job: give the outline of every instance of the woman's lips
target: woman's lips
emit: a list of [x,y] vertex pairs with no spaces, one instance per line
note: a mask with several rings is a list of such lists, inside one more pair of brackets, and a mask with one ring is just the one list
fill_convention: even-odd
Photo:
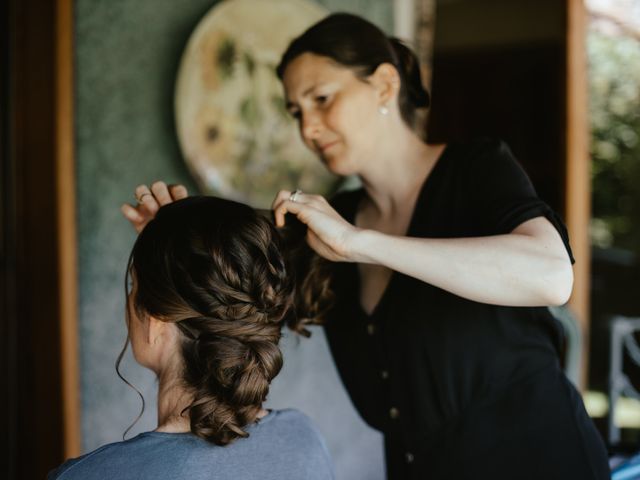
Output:
[[338,143],[338,141],[334,141],[321,145],[319,145],[320,150],[324,153],[327,149]]

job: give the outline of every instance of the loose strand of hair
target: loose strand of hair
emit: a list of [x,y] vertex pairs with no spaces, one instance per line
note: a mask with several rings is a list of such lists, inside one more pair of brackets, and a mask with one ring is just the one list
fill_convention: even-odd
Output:
[[115,369],[118,376],[124,383],[135,391],[139,397],[141,401],[141,408],[140,412],[131,424],[127,428],[123,433],[122,438],[125,441],[127,433],[134,427],[144,414],[146,404],[145,399],[141,391],[125,378],[121,372],[120,367],[130,341],[128,334],[124,344],[124,345],[117,358],[115,365]]
[[[142,417],[144,413],[146,404],[145,399],[141,391],[124,377],[120,370],[120,366],[128,347],[130,340],[128,332],[124,344],[115,362],[115,369],[118,376],[124,383],[135,391],[141,400],[141,409],[139,414],[123,433],[122,439],[125,440],[128,433]],[[125,316],[128,325],[129,321],[129,303],[127,299],[129,294],[128,282],[130,277],[130,273],[133,260],[133,249],[128,259],[124,282],[125,302]]]

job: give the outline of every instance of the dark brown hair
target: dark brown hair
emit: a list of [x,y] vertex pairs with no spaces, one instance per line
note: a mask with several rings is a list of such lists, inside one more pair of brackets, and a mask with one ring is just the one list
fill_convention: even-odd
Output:
[[416,109],[429,107],[430,97],[421,80],[419,61],[413,52],[397,38],[389,37],[375,25],[360,17],[345,13],[335,13],[318,22],[292,41],[283,55],[277,69],[278,76],[281,80],[288,64],[303,53],[311,53],[329,58],[341,65],[352,69],[356,76],[362,80],[374,73],[378,66],[384,63],[390,63],[396,68],[400,76],[401,84],[398,100],[401,114],[406,124],[413,128]]
[[282,365],[282,355],[278,346],[282,325],[290,316],[293,299],[293,282],[281,250],[281,239],[273,224],[246,205],[213,197],[190,197],[162,207],[140,234],[132,250],[127,271],[135,275],[136,289],[132,304],[141,317],[151,315],[160,320],[175,323],[181,333],[181,350],[183,362],[182,382],[194,398],[187,409],[192,433],[218,445],[225,445],[237,438],[248,436],[242,428],[255,420],[268,393],[271,380],[278,374]]

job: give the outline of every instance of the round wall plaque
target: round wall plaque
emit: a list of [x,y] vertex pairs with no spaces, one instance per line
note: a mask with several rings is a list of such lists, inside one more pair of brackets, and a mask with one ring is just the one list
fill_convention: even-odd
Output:
[[296,123],[286,111],[282,87],[274,71],[281,56],[291,40],[328,13],[309,0],[226,0],[216,5],[205,15],[191,35],[181,61],[176,84],[175,107],[177,133],[184,158],[201,191],[248,203],[259,208],[269,207],[277,190],[300,188],[305,191],[326,194],[335,188],[337,180],[305,146],[301,140]]

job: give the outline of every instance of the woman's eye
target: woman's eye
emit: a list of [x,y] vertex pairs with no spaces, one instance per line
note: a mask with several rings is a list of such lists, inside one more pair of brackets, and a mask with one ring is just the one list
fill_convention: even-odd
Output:
[[320,104],[324,104],[328,99],[328,96],[324,95],[318,95],[320,96],[316,96],[316,102]]

